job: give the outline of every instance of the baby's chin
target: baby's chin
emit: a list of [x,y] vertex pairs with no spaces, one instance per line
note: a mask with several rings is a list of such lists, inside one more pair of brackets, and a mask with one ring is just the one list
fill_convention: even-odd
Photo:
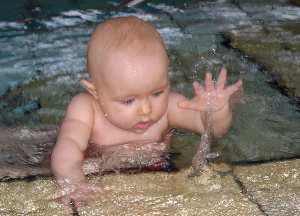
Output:
[[150,127],[152,126],[150,126],[146,129],[142,129],[136,128],[136,127],[131,130],[133,132],[137,134],[142,134],[147,135],[148,132]]
[[148,128],[143,130],[141,129],[135,128],[131,130],[133,132],[137,134],[147,134],[148,130]]
[[149,126],[147,129],[140,129],[135,126],[137,125],[131,126],[133,127],[129,127],[119,126],[116,125],[114,126],[122,130],[130,132],[137,134],[142,134],[147,133],[147,131],[149,130]]

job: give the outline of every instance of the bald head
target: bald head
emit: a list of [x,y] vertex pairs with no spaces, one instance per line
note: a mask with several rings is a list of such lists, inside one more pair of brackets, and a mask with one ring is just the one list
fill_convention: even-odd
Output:
[[[95,71],[101,72],[101,68],[97,67],[97,65],[104,63],[104,55],[106,58],[108,54],[112,54],[116,52],[121,52],[126,54],[139,56],[144,54],[148,50],[154,47],[161,49],[158,51],[166,53],[165,47],[162,39],[160,35],[154,27],[148,23],[138,18],[134,17],[120,17],[106,20],[97,26],[90,39],[88,47],[88,71],[91,78],[93,78]],[[113,58],[113,55],[110,56]]]

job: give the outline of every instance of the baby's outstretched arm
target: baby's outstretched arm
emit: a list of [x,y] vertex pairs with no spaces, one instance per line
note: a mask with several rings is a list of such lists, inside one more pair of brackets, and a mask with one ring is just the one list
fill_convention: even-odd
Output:
[[[230,96],[238,90],[242,85],[241,79],[234,84],[226,88],[227,70],[223,68],[215,84],[212,79],[212,73],[207,73],[206,75],[205,86],[203,86],[197,82],[193,82],[194,92],[195,94],[193,99],[189,100],[182,97],[176,96],[177,104],[179,108],[180,115],[178,115],[180,119],[174,122],[180,127],[197,132],[201,134],[204,132],[204,127],[206,119],[208,112],[211,112],[213,116],[212,123],[212,132],[214,137],[219,137],[225,134],[228,130],[230,126],[232,118],[232,114],[230,106],[229,101]],[[176,117],[174,119],[179,118],[174,115],[171,115]],[[180,121],[184,123],[176,123]],[[181,107],[184,110],[180,110]]]
[[83,95],[78,95],[70,103],[68,107],[64,121],[60,129],[56,144],[51,155],[51,168],[53,173],[57,180],[57,182],[61,192],[59,199],[61,199],[65,209],[68,209],[71,201],[75,203],[78,211],[81,211],[84,203],[90,204],[94,203],[90,196],[91,193],[106,193],[110,192],[99,187],[89,184],[85,179],[82,167],[82,162],[84,158],[84,152],[87,147],[89,138],[91,133],[91,127],[93,119],[93,111],[91,106],[87,106],[87,98]]

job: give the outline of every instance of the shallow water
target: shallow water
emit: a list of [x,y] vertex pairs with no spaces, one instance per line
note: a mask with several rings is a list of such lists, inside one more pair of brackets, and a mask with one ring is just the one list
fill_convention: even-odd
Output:
[[[18,12],[11,16],[1,15],[0,44],[1,48],[0,55],[0,124],[4,132],[12,128],[28,126],[34,128],[49,124],[58,125],[62,121],[65,109],[70,99],[79,92],[84,91],[78,82],[80,78],[86,77],[86,50],[88,39],[94,28],[98,23],[110,17],[134,15],[148,21],[155,26],[164,38],[170,59],[171,90],[180,92],[188,97],[192,96],[192,80],[202,81],[206,71],[211,71],[215,78],[223,66],[227,67],[229,72],[228,82],[232,83],[239,79],[244,80],[244,98],[240,103],[233,105],[234,117],[231,129],[223,138],[213,141],[212,151],[222,154],[217,160],[229,162],[240,162],[263,161],[300,156],[300,120],[296,105],[286,96],[277,89],[272,88],[268,83],[273,82],[274,78],[270,71],[241,53],[224,45],[225,40],[223,32],[232,32],[241,27],[257,29],[264,29],[264,24],[258,21],[262,19],[270,20],[275,23],[297,20],[300,16],[297,11],[297,7],[278,1],[265,5],[266,9],[273,6],[272,10],[262,12],[257,4],[251,5],[243,1],[238,4],[227,0],[220,4],[215,1],[188,1],[184,3],[174,3],[170,1],[152,1],[140,5],[134,8],[118,8],[120,1],[112,1],[99,4],[92,1],[84,4],[59,4],[55,1],[47,5],[29,4],[26,0],[6,4],[6,9],[15,8]],[[177,130],[172,139],[172,152],[180,153],[175,160],[178,167],[187,166],[199,145],[200,136],[185,131]],[[14,142],[17,149],[21,141],[15,141],[19,134],[13,133],[3,133],[1,146],[8,142]],[[1,150],[0,159],[4,158],[7,151]],[[51,149],[47,144],[41,152]],[[32,158],[25,155],[30,165]],[[53,134],[49,132],[49,137],[53,138]]]

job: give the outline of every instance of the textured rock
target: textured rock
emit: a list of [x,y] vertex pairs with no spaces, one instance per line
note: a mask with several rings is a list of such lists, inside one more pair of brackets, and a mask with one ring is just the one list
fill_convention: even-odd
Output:
[[233,171],[235,176],[241,183],[249,198],[255,203],[257,203],[266,215],[300,215],[300,184],[299,180],[300,174],[299,165],[300,167],[300,160],[298,159],[285,161],[272,162],[261,164],[241,166],[235,167]]
[[[233,167],[233,175],[230,167],[225,164],[215,164],[205,170],[197,177],[187,177],[191,170],[184,169],[176,173],[156,172],[147,172],[136,174],[110,174],[89,176],[88,181],[113,191],[107,195],[93,195],[97,205],[92,207],[86,206],[80,215],[174,215],[246,215],[300,215],[300,197],[299,170],[300,160],[291,160]],[[61,210],[61,204],[54,199],[59,195],[55,183],[51,178],[42,178],[32,181],[12,181],[0,183],[0,215],[16,215],[20,214],[33,215],[71,215],[73,211],[65,212]]]
[[[235,182],[231,174],[221,175],[211,169],[206,169],[199,177],[187,178],[190,170],[183,170],[177,173],[154,172],[135,174],[110,174],[102,176],[91,176],[88,181],[113,191],[107,195],[94,195],[96,202],[95,207],[86,207],[80,215],[169,215],[252,215],[262,215],[258,207],[251,202],[242,192]],[[20,181],[4,182],[0,183],[0,193],[2,194],[0,202],[0,212],[4,215],[14,215],[19,214],[42,215],[48,214],[55,215],[70,215],[72,212],[62,212],[58,203],[51,200],[57,196],[55,183],[50,179],[41,179],[30,182]],[[230,168],[225,165],[219,165],[211,167],[216,170],[227,172]]]

